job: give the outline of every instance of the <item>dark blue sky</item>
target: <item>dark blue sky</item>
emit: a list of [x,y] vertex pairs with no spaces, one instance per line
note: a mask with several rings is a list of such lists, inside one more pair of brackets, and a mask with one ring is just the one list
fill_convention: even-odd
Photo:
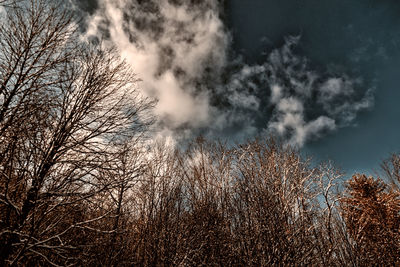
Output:
[[235,49],[243,54],[248,62],[253,63],[260,60],[261,54],[282,45],[285,35],[301,35],[298,53],[308,59],[313,66],[322,69],[334,66],[340,68],[353,77],[362,78],[365,89],[374,88],[375,105],[369,110],[361,112],[350,126],[338,129],[319,139],[307,143],[303,150],[317,159],[332,159],[340,167],[348,173],[356,171],[371,171],[378,168],[381,161],[394,152],[400,152],[400,48],[400,2],[387,0],[247,0],[230,0],[227,4],[227,22],[231,30]]
[[302,151],[311,156],[317,161],[330,159],[340,168],[350,174],[354,172],[371,172],[379,168],[379,164],[392,153],[400,152],[400,102],[400,0],[226,0],[222,10],[218,0],[148,0],[144,1],[128,0],[84,0],[76,2],[85,15],[83,33],[89,40],[102,39],[104,43],[118,49],[142,81],[140,87],[145,95],[159,99],[155,111],[160,135],[180,139],[202,134],[210,138],[222,138],[234,143],[261,134],[276,133],[289,143],[303,146]]

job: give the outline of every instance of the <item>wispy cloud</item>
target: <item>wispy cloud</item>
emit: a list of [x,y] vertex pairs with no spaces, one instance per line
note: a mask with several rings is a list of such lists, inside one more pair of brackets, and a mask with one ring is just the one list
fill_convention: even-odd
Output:
[[159,119],[157,126],[161,135],[186,136],[196,133],[202,133],[209,136],[227,137],[237,139],[249,137],[264,131],[282,136],[291,144],[302,145],[310,139],[352,123],[359,111],[370,107],[373,103],[371,91],[360,93],[361,80],[351,78],[341,73],[331,74],[310,69],[306,60],[292,52],[299,41],[299,37],[288,37],[284,45],[270,53],[265,63],[257,65],[247,65],[238,57],[232,57],[230,34],[220,17],[221,7],[216,0],[193,1],[189,0],[98,0],[98,10],[88,17],[86,31],[83,38],[101,38],[105,45],[116,46],[126,60],[142,80],[140,86],[144,94],[158,100],[155,112]]
[[306,59],[298,56],[292,52],[300,39],[299,37],[289,37],[282,48],[272,51],[267,62],[263,65],[267,71],[266,81],[270,86],[271,93],[269,102],[273,110],[273,115],[268,124],[268,130],[285,137],[290,144],[302,146],[306,141],[338,128],[347,126],[353,122],[358,112],[372,107],[373,101],[372,89],[363,90],[363,82],[359,79],[353,79],[342,73],[327,73],[311,70]]

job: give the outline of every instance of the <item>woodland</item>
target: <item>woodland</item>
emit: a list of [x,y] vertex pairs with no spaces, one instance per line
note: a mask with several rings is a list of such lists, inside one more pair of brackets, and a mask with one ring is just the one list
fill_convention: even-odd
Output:
[[124,61],[119,58],[116,51],[82,41],[73,14],[44,0],[11,1],[0,0],[5,11],[0,20],[0,266],[293,266],[302,265],[325,266],[400,266],[400,155],[394,153],[381,163],[382,171],[373,177],[362,174],[343,174],[330,162],[316,164],[302,155],[298,149],[285,145],[274,137],[260,137],[235,145],[197,137],[184,146],[174,147],[165,142],[151,141],[154,100],[141,96],[139,79]]

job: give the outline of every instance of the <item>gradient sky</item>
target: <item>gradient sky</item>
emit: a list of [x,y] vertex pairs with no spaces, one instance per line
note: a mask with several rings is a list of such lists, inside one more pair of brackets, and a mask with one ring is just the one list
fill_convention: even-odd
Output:
[[85,16],[84,38],[106,40],[106,45],[116,46],[141,79],[143,94],[159,99],[155,112],[159,119],[157,124],[159,135],[180,139],[190,137],[200,133],[211,138],[223,138],[233,142],[243,140],[259,134],[276,133],[289,143],[302,147],[304,152],[313,156],[316,161],[330,159],[346,172],[363,171],[370,172],[378,168],[380,162],[394,152],[399,152],[400,80],[400,1],[394,0],[227,0],[221,6],[217,0],[195,1],[191,0],[90,0],[79,2],[78,6]]
[[345,170],[350,171],[370,170],[378,167],[381,160],[387,157],[391,153],[400,151],[400,48],[400,2],[387,0],[288,0],[276,1],[254,0],[245,1],[239,0],[231,0],[228,5],[229,9],[229,24],[233,31],[235,48],[241,50],[249,61],[257,61],[259,55],[265,48],[259,40],[268,40],[271,47],[278,46],[282,41],[282,35],[301,33],[301,52],[311,61],[324,67],[334,63],[354,72],[366,82],[366,86],[374,86],[374,106],[358,115],[352,125],[337,130],[319,139],[309,142],[305,147],[306,151],[318,158],[328,158],[332,159]]

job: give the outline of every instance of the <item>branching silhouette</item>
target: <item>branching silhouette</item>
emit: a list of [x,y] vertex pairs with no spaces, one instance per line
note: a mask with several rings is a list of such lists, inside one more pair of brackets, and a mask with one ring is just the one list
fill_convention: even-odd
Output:
[[[69,252],[80,246],[72,239],[71,232],[94,230],[91,225],[106,218],[111,212],[98,210],[95,216],[87,217],[83,207],[92,208],[92,198],[106,190],[110,190],[121,183],[101,176],[106,164],[118,160],[120,143],[136,141],[150,122],[143,112],[151,108],[152,103],[138,94],[136,87],[137,80],[126,64],[118,59],[113,51],[81,44],[77,37],[71,14],[56,6],[49,6],[46,1],[33,0],[15,8],[7,8],[6,20],[2,20],[0,30],[0,164],[1,234],[0,265],[17,263],[21,259],[40,264],[56,264],[69,265],[77,261]],[[68,215],[72,210],[77,209],[82,211],[80,216]]]
[[127,64],[118,57],[115,51],[83,42],[79,37],[73,15],[59,5],[43,0],[10,1],[0,0],[6,11],[1,13],[0,30],[0,266],[199,266],[203,265],[230,266],[295,266],[299,265],[328,266],[396,266],[400,264],[400,158],[397,154],[382,163],[386,180],[358,174],[349,180],[330,163],[314,164],[297,150],[283,145],[274,138],[262,137],[237,145],[228,145],[222,142],[206,140],[200,137],[182,146],[173,146],[147,138],[153,121],[152,108],[155,103],[139,94],[138,80]]

